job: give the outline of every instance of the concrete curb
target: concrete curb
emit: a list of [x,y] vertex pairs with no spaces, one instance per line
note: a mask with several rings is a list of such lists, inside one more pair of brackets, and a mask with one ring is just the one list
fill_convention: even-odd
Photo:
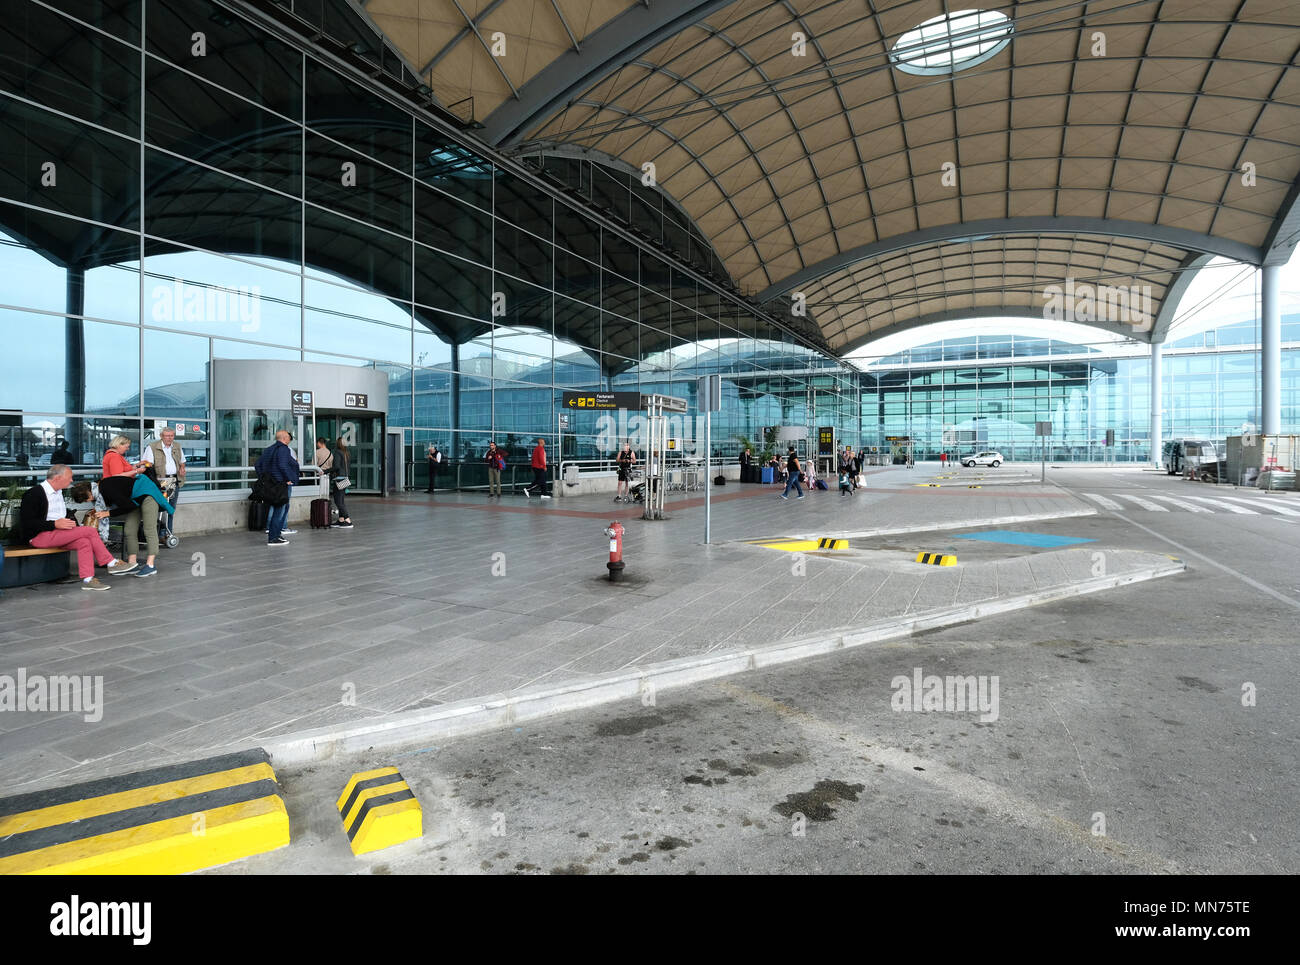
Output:
[[1002,599],[946,608],[919,615],[882,621],[868,629],[839,632],[783,643],[669,661],[536,690],[471,699],[439,707],[389,715],[385,719],[341,725],[273,738],[260,742],[277,766],[303,764],[343,754],[488,731],[528,721],[618,701],[638,702],[658,690],[687,685],[818,656],[1000,613],[1184,572],[1185,564],[1173,560],[1113,576],[1099,577]]
[[[1080,510],[956,521],[945,523],[929,523],[913,526],[885,528],[847,532],[835,532],[834,537],[849,539],[923,532],[932,532],[1051,520],[1055,519],[1094,516],[1098,514],[1098,509],[1086,507]],[[794,534],[770,539],[813,539],[819,537],[809,534]],[[817,533],[824,536],[831,527],[825,527]],[[734,542],[753,543],[755,540],[735,540]]]

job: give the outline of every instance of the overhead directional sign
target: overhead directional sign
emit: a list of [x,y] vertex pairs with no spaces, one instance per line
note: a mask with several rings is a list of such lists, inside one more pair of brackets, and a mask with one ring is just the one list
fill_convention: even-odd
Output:
[[291,390],[291,412],[293,416],[311,416],[313,412],[313,392],[306,390]]
[[588,392],[564,391],[562,399],[563,408],[573,410],[611,410],[626,409],[637,410],[642,408],[640,394],[636,392]]
[[653,404],[659,406],[662,411],[673,412],[685,412],[689,409],[687,399],[657,394],[655,395],[640,395],[640,408],[648,408]]

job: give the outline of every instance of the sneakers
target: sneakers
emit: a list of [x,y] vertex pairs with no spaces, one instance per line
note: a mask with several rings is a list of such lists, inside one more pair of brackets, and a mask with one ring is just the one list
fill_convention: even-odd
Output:
[[780,494],[780,498],[784,500],[788,500],[788,495],[784,494]]
[[801,500],[804,499],[806,494],[802,494],[798,496],[797,495],[797,500]]
[[96,578],[93,578],[87,581],[82,581],[82,589],[94,591],[106,591],[110,589],[108,585],[103,583]]
[[289,541],[281,537],[275,540],[268,540],[267,546],[273,546],[288,545]]
[[157,567],[146,564],[139,567],[134,575],[137,577],[146,577],[155,575],[157,572]]
[[346,522],[341,522],[334,524],[338,528],[353,528],[353,523],[350,521]]
[[286,528],[282,530],[282,535],[291,535],[298,534],[296,530]]
[[553,498],[551,496],[546,494],[542,494],[540,498],[543,499],[549,499]]
[[112,575],[123,575],[137,571],[138,564],[120,560],[115,560],[106,567],[106,571]]
[[531,495],[528,488],[524,488],[523,492],[526,498],[530,498]]

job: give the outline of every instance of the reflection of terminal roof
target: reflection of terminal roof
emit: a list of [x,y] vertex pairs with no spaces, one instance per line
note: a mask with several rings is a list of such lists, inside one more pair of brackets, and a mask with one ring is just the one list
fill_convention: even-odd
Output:
[[[1042,289],[1067,278],[1113,286],[1151,285],[1155,317],[1143,326],[1103,321],[1089,323],[1141,339],[1162,340],[1185,279],[1212,253],[1257,265],[1288,261],[1300,229],[1296,205],[1300,134],[1300,30],[1287,0],[1198,0],[1194,3],[1061,2],[1038,0],[998,6],[1014,19],[1011,42],[987,61],[953,73],[910,74],[893,67],[889,52],[905,32],[955,6],[930,0],[674,0],[643,4],[628,0],[497,0],[476,4],[412,4],[370,0],[366,11],[447,105],[470,95],[490,143],[526,153],[534,143],[590,148],[633,165],[655,161],[660,186],[693,218],[739,285],[767,300],[803,291],[833,349],[841,353],[889,332],[948,317],[1042,314]],[[505,33],[509,56],[494,58],[488,48],[493,31]],[[791,52],[797,35],[807,39],[802,57]],[[949,162],[956,183],[942,180]]]

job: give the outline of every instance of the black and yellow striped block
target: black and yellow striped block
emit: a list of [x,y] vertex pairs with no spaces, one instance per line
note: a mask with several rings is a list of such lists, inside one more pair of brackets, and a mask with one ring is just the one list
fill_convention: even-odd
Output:
[[957,564],[957,557],[954,555],[947,555],[935,553],[919,553],[916,558],[916,562],[930,565],[951,566]]
[[966,488],[975,489],[982,488],[982,486],[980,485],[970,485]]
[[918,483],[914,486],[918,487],[939,488],[941,484],[937,483]]
[[259,749],[0,799],[0,874],[179,874],[216,866],[288,845],[289,822],[279,786],[265,750]]
[[849,549],[849,543],[848,539],[820,538],[816,540],[772,540],[756,541],[758,545],[768,548],[777,549],[792,552],[812,552],[822,550],[842,550]]
[[354,855],[359,855],[422,836],[422,808],[410,788],[394,766],[353,774],[336,804]]

